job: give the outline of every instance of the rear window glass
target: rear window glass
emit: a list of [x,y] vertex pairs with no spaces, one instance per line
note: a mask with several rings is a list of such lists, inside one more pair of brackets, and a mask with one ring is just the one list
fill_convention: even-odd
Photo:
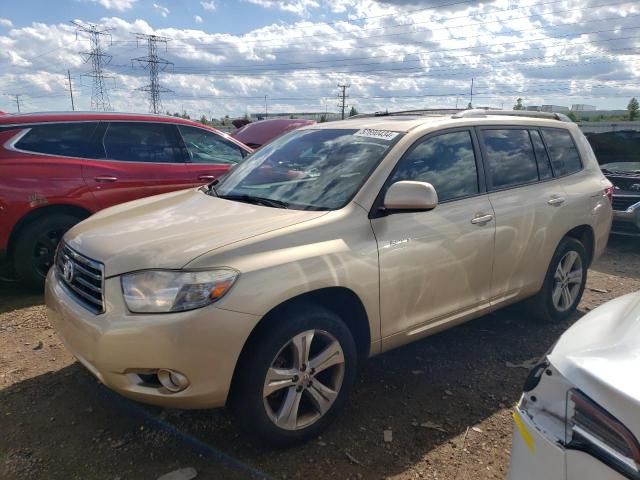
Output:
[[175,126],[170,124],[154,123],[114,122],[109,124],[109,126],[104,137],[104,145],[108,159],[135,162],[166,163],[178,163],[183,162],[186,154],[178,139],[178,133]]
[[561,176],[576,172],[582,169],[582,165],[580,157],[571,135],[567,130],[555,129],[542,129],[542,134],[548,150],[555,176]]
[[487,158],[491,186],[496,189],[530,183],[538,180],[538,170],[535,155],[528,131],[523,129],[507,129],[497,130],[482,130],[482,137]]
[[101,155],[96,151],[100,149],[91,143],[91,139],[96,127],[97,123],[59,123],[61,124],[39,125],[34,126],[14,145],[18,149],[38,153],[63,156],[93,158],[99,158]]

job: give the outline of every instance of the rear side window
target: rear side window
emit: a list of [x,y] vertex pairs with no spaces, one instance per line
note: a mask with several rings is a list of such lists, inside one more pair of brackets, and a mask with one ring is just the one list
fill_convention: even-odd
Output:
[[531,130],[530,133],[534,148],[538,164],[538,168],[539,174],[540,179],[548,179],[553,177],[549,158],[539,132],[536,130]]
[[469,131],[458,131],[443,134],[420,141],[406,156],[401,159],[391,179],[392,183],[404,180],[410,180],[428,182],[432,184],[436,190],[440,201],[450,200],[479,193],[477,169],[472,137]]
[[492,129],[481,131],[487,163],[489,181],[492,188],[497,189],[526,184],[538,181],[538,170],[535,156],[528,130],[522,129]]
[[549,153],[555,176],[561,176],[573,173],[582,169],[582,163],[579,154],[569,131],[561,129],[542,129],[542,135],[546,144]]
[[103,140],[106,153],[108,159],[135,162],[164,163],[179,163],[184,161],[185,153],[180,143],[175,125],[158,123],[112,122],[108,127]]
[[215,164],[236,164],[244,158],[243,151],[239,146],[217,134],[203,129],[189,126],[179,125],[179,129],[186,147],[189,153],[190,159],[192,163]]
[[54,155],[87,158],[100,158],[98,145],[92,145],[91,140],[97,124],[95,123],[67,123],[40,125],[33,126],[14,146],[18,149],[38,153]]

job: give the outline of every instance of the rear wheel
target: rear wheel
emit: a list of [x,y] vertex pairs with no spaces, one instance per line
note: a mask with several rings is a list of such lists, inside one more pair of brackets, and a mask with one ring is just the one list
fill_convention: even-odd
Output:
[[574,313],[582,297],[586,283],[588,264],[588,256],[584,244],[573,238],[567,237],[562,240],[553,256],[548,269],[542,289],[532,301],[536,314],[543,319],[552,322],[559,322],[565,320]]
[[355,344],[350,332],[341,320],[334,314],[318,307],[308,307],[301,311],[284,316],[277,325],[272,324],[254,344],[251,352],[239,366],[240,370],[232,396],[231,405],[240,424],[263,441],[280,446],[303,442],[317,435],[328,425],[344,404],[355,377],[357,357]]
[[29,224],[21,231],[16,239],[13,253],[14,267],[21,281],[30,287],[36,289],[42,289],[49,268],[53,265],[56,247],[66,231],[79,222],[79,218],[73,215],[65,214],[53,214],[36,220]]

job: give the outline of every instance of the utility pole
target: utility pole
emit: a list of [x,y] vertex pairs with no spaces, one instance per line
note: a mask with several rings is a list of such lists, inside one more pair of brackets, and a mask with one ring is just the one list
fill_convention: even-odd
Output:
[[70,97],[71,101],[72,111],[75,111],[74,103],[73,92],[70,74],[70,70],[68,68],[68,75],[69,89]]
[[143,65],[143,67],[149,71],[149,84],[143,87],[136,89],[148,93],[149,105],[150,112],[157,114],[162,112],[162,106],[160,96],[161,93],[168,93],[172,91],[161,86],[159,82],[159,72],[165,70],[169,65],[173,65],[173,63],[157,56],[157,44],[162,43],[166,45],[170,38],[155,35],[141,34],[136,34],[137,42],[146,41],[148,53],[147,56],[132,59],[132,62],[137,62]]
[[17,107],[17,110],[19,114],[20,112],[20,97],[23,95],[19,94],[16,94],[14,95]]
[[110,63],[112,56],[104,53],[101,44],[101,38],[108,36],[111,42],[111,28],[99,28],[99,26],[94,24],[84,24],[74,21],[70,22],[76,26],[76,39],[79,32],[84,33],[89,35],[91,47],[89,52],[81,52],[84,58],[85,63],[91,62],[92,70],[91,74],[82,74],[93,79],[91,102],[91,108],[94,110],[102,110],[107,111],[112,110],[105,82],[105,78],[113,78],[104,75],[104,67]]
[[337,87],[341,89],[341,94],[339,94],[339,98],[341,98],[341,103],[337,106],[341,108],[341,119],[344,120],[345,116],[345,110],[347,106],[346,103],[346,98],[349,98],[346,94],[346,89],[350,87],[350,85],[346,84],[339,84]]
[[267,95],[264,95],[265,105],[265,120],[268,116],[268,110]]
[[474,82],[474,78],[472,78],[471,82],[470,99],[470,100],[469,104],[470,108],[473,108],[473,92]]

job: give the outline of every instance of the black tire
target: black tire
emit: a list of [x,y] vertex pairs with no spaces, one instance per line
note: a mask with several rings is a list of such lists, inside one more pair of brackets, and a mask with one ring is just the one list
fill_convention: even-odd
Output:
[[[238,374],[234,381],[230,402],[230,406],[241,427],[268,445],[279,447],[302,443],[316,436],[327,427],[343,407],[354,382],[357,368],[357,355],[355,343],[350,331],[337,315],[318,306],[307,306],[291,309],[272,319],[253,341],[239,364]],[[337,396],[326,412],[311,424],[305,426],[303,421],[297,430],[282,428],[272,420],[275,410],[266,403],[280,399],[284,406],[286,396],[298,391],[294,386],[279,389],[269,396],[264,397],[264,390],[269,369],[279,358],[291,340],[302,333],[315,329],[317,337],[310,343],[313,352],[315,342],[321,348],[314,353],[324,350],[322,342],[326,333],[340,344],[344,360],[343,373]],[[300,410],[304,412],[303,407],[311,407],[312,415],[319,415],[311,394],[311,389],[319,387],[311,387],[301,390]],[[328,383],[319,376],[329,374],[336,375],[331,371],[342,366],[338,365],[318,373],[317,381]],[[314,376],[311,382],[316,381]]]
[[57,213],[42,217],[32,222],[23,228],[16,239],[13,254],[13,261],[15,270],[20,280],[27,286],[36,290],[42,290],[47,272],[53,263],[56,248],[64,233],[82,219],[70,214]]
[[[558,246],[552,258],[546,274],[543,286],[540,292],[529,301],[533,313],[537,319],[552,323],[559,323],[569,318],[575,311],[581,299],[585,288],[587,276],[587,271],[589,263],[589,257],[584,246],[580,241],[570,237],[565,237]],[[565,308],[558,308],[553,297],[554,291],[558,285],[556,278],[556,271],[561,261],[565,259],[570,252],[574,252],[579,256],[582,272],[580,278],[580,285],[576,284],[576,289],[571,302],[566,302],[569,306]]]

